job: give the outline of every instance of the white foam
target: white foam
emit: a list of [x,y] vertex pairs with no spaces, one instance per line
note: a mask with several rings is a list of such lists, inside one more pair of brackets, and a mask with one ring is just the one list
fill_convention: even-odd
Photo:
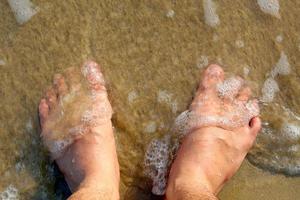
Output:
[[219,39],[219,38],[218,34],[214,33],[213,36],[213,42],[217,42]]
[[171,94],[168,92],[164,90],[160,90],[158,93],[157,101],[160,103],[165,103],[169,105],[173,113],[176,113],[178,109],[178,105],[176,100],[173,99],[173,94]]
[[205,21],[206,24],[212,27],[215,27],[220,24],[219,16],[218,15],[216,11],[216,6],[213,0],[203,0],[204,15]]
[[230,98],[234,96],[234,95],[241,87],[243,83],[240,79],[233,77],[227,79],[222,83],[217,85],[217,89],[219,93],[220,96],[225,97],[225,96]]
[[18,200],[19,198],[18,190],[12,185],[8,186],[3,192],[0,192],[0,200]]
[[244,46],[244,42],[243,41],[239,39],[240,40],[236,40],[235,43],[236,47],[241,48],[245,47]]
[[152,121],[148,123],[144,130],[144,132],[149,133],[154,133],[156,131],[157,127],[157,126],[156,122]]
[[164,102],[170,102],[171,100],[171,96],[173,96],[166,91],[164,90],[159,90],[157,100],[159,100],[157,101],[161,103]]
[[199,68],[200,69],[205,67],[208,66],[209,62],[208,57],[204,55],[201,55],[200,58],[197,59],[197,63],[196,64],[197,68]]
[[168,18],[172,18],[176,15],[175,14],[174,10],[168,10],[166,14],[166,15]]
[[271,70],[271,75],[273,78],[278,75],[288,75],[290,72],[291,71],[289,62],[286,54],[282,51],[280,57],[280,58],[276,64],[275,65],[272,71]]
[[128,93],[128,98],[127,98],[129,103],[131,103],[136,99],[138,98],[138,95],[136,91],[132,91]]
[[221,57],[217,57],[217,63],[221,65],[223,64],[223,59]]
[[16,163],[15,168],[17,172],[23,171],[25,168],[25,164],[20,161],[21,162]]
[[277,0],[257,0],[257,2],[261,10],[265,13],[269,14],[278,18],[280,18],[279,10],[280,8],[279,1]]
[[4,66],[6,64],[4,60],[0,59],[0,66]]
[[28,132],[32,132],[33,130],[33,126],[32,121],[33,120],[29,119],[26,124],[26,129]]
[[151,178],[153,182],[152,193],[158,195],[163,195],[165,192],[167,181],[167,175],[169,163],[170,155],[169,157],[170,145],[170,138],[166,137],[161,140],[154,139],[150,144],[146,152],[144,162],[146,175],[150,177]]
[[279,87],[277,83],[274,79],[270,77],[270,78],[267,79],[264,83],[262,90],[262,94],[261,101],[268,103],[272,102],[276,94],[279,90]]
[[279,44],[280,43],[283,41],[283,36],[282,35],[278,35],[277,37],[276,35],[276,40]]
[[13,12],[16,19],[19,24],[23,24],[30,20],[32,16],[33,16],[38,12],[38,8],[33,5],[30,1],[31,0],[8,0],[8,2]]
[[294,124],[288,123],[284,123],[281,128],[281,133],[285,135],[289,138],[293,140],[297,140],[300,139],[300,127]]
[[243,68],[243,73],[245,77],[249,75],[250,69],[251,68],[247,65],[246,64]]

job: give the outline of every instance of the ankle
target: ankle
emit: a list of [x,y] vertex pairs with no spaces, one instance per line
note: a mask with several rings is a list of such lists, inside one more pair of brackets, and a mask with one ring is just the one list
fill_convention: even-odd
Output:
[[166,192],[166,200],[194,200],[198,199],[209,200],[217,200],[217,199],[212,191],[207,186],[207,185],[191,180],[191,178],[187,179],[183,179],[177,178],[179,179],[176,179],[170,183],[168,183],[168,186]]
[[210,183],[207,181],[205,181],[205,178],[202,179],[198,177],[194,177],[189,175],[180,175],[175,177],[169,178],[168,185],[166,191],[166,195],[167,199],[174,200],[180,200],[184,199],[183,197],[187,195],[185,194],[189,194],[188,196],[197,194],[197,193],[210,196],[214,196],[215,193],[211,187]]
[[119,188],[118,183],[114,183],[113,181],[106,181],[100,180],[95,177],[91,178],[88,178],[84,179],[77,189],[69,199],[71,200],[92,199],[115,200],[119,200]]

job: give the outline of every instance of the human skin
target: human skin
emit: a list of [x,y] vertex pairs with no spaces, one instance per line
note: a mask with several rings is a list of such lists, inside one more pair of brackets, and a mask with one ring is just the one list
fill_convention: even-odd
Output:
[[[166,200],[210,200],[217,199],[216,196],[223,186],[236,172],[239,168],[247,153],[250,150],[261,127],[260,119],[256,116],[258,113],[258,106],[256,101],[251,101],[253,107],[257,109],[255,113],[247,113],[246,105],[251,96],[251,91],[249,87],[241,85],[240,87],[235,88],[230,97],[220,97],[217,90],[217,86],[224,81],[224,73],[221,67],[217,65],[210,65],[205,71],[202,81],[199,86],[198,90],[192,103],[190,109],[204,116],[213,115],[225,116],[232,111],[236,109],[236,104],[241,106],[238,110],[242,111],[234,117],[242,117],[249,114],[249,121],[243,124],[239,124],[238,127],[228,124],[212,123],[208,125],[195,127],[192,131],[185,136],[179,149],[176,158],[171,167],[166,194]],[[207,99],[202,107],[197,106],[201,101],[203,104],[203,99]],[[223,107],[226,107],[226,113],[222,112]],[[237,79],[242,82],[242,78]],[[239,104],[234,103],[232,102],[239,102]]]
[[[166,199],[171,200],[216,199],[215,195],[220,191],[224,183],[236,172],[253,143],[260,128],[260,119],[254,116],[250,122],[240,127],[235,128],[231,130],[230,127],[222,127],[217,124],[203,127],[195,127],[184,139],[170,172],[166,194]],[[73,143],[62,152],[59,157],[50,151],[51,156],[57,163],[67,182],[73,193],[69,199],[81,199],[88,200],[92,199],[111,200],[119,199],[119,166],[117,157],[112,125],[110,118],[106,122],[99,121],[98,125],[87,125],[84,134],[75,138]],[[72,74],[73,69],[68,69],[64,76],[60,74],[55,76],[53,86],[49,88],[40,103],[39,108],[40,119],[42,130],[42,138],[44,143],[48,144],[55,127],[55,123],[50,126],[54,116],[60,112],[62,102],[68,104],[64,100],[68,94],[72,92],[72,88],[78,88],[78,82],[68,81],[69,79],[73,79]],[[224,77],[224,72],[219,66],[210,65],[205,72],[203,80],[191,105],[191,109],[197,112],[208,114],[215,113],[222,114],[216,109],[223,106],[224,101],[217,100],[216,95],[216,84],[223,81]],[[95,76],[102,76],[98,65],[93,62],[88,62],[83,65],[93,70],[85,78],[89,85],[88,89],[92,92],[107,92],[102,82],[93,81]],[[246,88],[237,90],[235,98],[242,102],[247,102],[251,95],[250,90],[247,86]],[[96,106],[104,101],[108,102],[107,95],[105,95],[95,101],[86,99],[87,103]],[[200,108],[197,106],[204,94],[209,97],[209,103]],[[80,106],[74,100],[71,104],[71,109],[75,109]],[[230,104],[226,99],[226,106],[229,109],[235,109]],[[107,110],[111,110],[110,104],[105,104]],[[56,126],[61,126],[60,121]]]
[[[98,123],[99,125],[93,126],[89,125],[84,134],[78,138],[55,160],[64,176],[73,194],[69,199],[81,199],[88,200],[101,199],[106,200],[119,199],[119,166],[117,156],[112,124],[110,118],[104,122]],[[44,97],[41,101],[39,107],[39,112],[42,131],[41,136],[45,144],[50,136],[45,134],[52,134],[52,132],[47,125],[51,119],[51,115],[54,115],[57,109],[60,109],[59,105],[63,100],[72,90],[72,88],[78,88],[79,81],[72,81],[75,68],[71,68],[66,71],[65,76],[58,74],[54,76],[54,85],[48,89]],[[101,82],[97,83],[93,82],[95,76],[102,76],[102,75],[97,64],[93,62],[88,62],[83,65],[90,68],[92,72],[85,77],[85,80],[89,85],[88,89],[95,93],[99,92],[106,95],[96,101],[88,100],[84,103],[89,103],[96,107],[105,97],[108,102],[105,86]],[[111,110],[110,104],[105,104],[107,110]],[[73,109],[77,109],[79,105],[71,105]],[[54,155],[49,155],[54,159]]]

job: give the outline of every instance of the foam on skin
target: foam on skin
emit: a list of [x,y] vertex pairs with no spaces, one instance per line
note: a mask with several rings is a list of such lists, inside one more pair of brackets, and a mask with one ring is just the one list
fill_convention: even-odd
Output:
[[[153,187],[152,192],[155,194],[160,195],[164,194],[167,180],[168,170],[172,161],[175,156],[180,144],[182,138],[196,129],[207,126],[216,126],[225,128],[230,130],[247,125],[251,119],[259,114],[259,109],[256,100],[248,100],[247,102],[236,100],[238,99],[233,98],[237,91],[239,91],[244,83],[240,78],[232,77],[219,84],[216,89],[219,94],[218,98],[212,102],[210,97],[205,95],[197,97],[197,102],[193,102],[189,110],[183,112],[176,118],[170,133],[175,136],[175,141],[172,141],[172,145],[168,138],[172,135],[167,136],[162,140],[153,140],[151,144],[148,147],[145,157],[145,165],[147,172],[146,174],[153,180]],[[210,76],[216,76],[220,72],[214,68],[210,68],[206,73]],[[224,107],[223,100],[229,102]]]
[[8,186],[3,192],[0,192],[0,200],[18,200],[19,198],[18,190],[12,185]]
[[31,0],[8,0],[8,2],[11,8],[18,23],[22,25],[23,24],[30,20],[32,16],[34,16],[38,11],[38,9],[29,1]]
[[203,0],[204,13],[205,23],[210,26],[212,27],[216,27],[220,22],[219,17],[216,11],[216,6],[213,0]]
[[[66,148],[74,142],[74,140],[79,139],[93,127],[103,124],[110,120],[112,115],[112,109],[107,97],[105,86],[104,87],[105,82],[103,76],[95,62],[87,62],[82,66],[81,76],[79,70],[75,71],[77,83],[75,88],[71,88],[69,92],[58,99],[58,103],[54,109],[50,113],[43,129],[42,137],[45,144],[51,153],[52,159],[56,159],[63,153]],[[66,81],[70,81],[67,78]]]
[[241,88],[244,83],[242,80],[242,79],[236,77],[232,77],[228,79],[227,79],[222,83],[217,85],[217,89],[219,93],[220,96],[225,97],[233,98],[235,94],[235,91],[238,91],[240,87]]
[[269,14],[278,18],[280,18],[279,10],[280,8],[279,1],[277,0],[257,0],[257,2],[261,10],[265,13]]

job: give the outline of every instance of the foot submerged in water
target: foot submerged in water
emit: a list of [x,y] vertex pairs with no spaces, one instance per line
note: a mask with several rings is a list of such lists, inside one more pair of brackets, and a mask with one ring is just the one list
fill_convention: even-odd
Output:
[[104,80],[98,65],[94,62],[90,61],[85,63],[81,70],[74,68],[70,68],[65,71],[64,75],[58,74],[54,76],[53,86],[48,89],[45,96],[41,101],[39,107],[39,112],[42,131],[41,136],[44,143],[50,152],[51,158],[56,161],[66,180],[70,188],[74,193],[71,197],[71,199],[83,198],[88,199],[94,199],[92,195],[97,195],[96,199],[102,198],[119,199],[119,169],[111,120],[112,109],[108,99]]
[[250,148],[253,144],[258,133],[261,127],[261,123],[258,117],[259,113],[258,105],[256,100],[251,98],[251,89],[247,87],[242,79],[238,77],[234,77],[224,80],[224,72],[220,66],[216,65],[210,65],[205,71],[201,82],[189,110],[185,115],[186,122],[181,127],[185,132],[184,137],[170,171],[166,193],[166,198],[170,200],[183,199],[215,199],[214,195],[220,191],[226,181],[230,179],[240,166]]

